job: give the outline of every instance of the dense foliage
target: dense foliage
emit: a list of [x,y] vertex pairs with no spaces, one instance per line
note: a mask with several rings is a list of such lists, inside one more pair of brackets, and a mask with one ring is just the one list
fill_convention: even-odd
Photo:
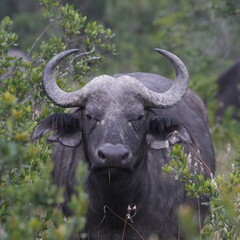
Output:
[[[72,234],[82,229],[85,221],[84,215],[87,209],[87,197],[83,190],[82,184],[87,173],[86,166],[80,165],[77,172],[78,185],[76,190],[78,194],[71,199],[71,206],[77,215],[65,219],[58,207],[63,201],[63,189],[59,189],[51,183],[51,174],[52,164],[50,160],[51,147],[42,140],[35,144],[29,143],[29,137],[37,122],[51,113],[62,110],[50,103],[44,95],[41,88],[41,75],[46,62],[56,54],[70,48],[79,48],[82,53],[69,59],[71,64],[62,63],[58,70],[58,84],[66,90],[83,86],[91,71],[96,70],[109,74],[118,72],[137,71],[145,71],[159,73],[171,78],[173,72],[169,65],[161,61],[161,57],[151,50],[156,47],[165,48],[179,55],[187,64],[191,78],[191,86],[205,101],[208,107],[211,130],[215,144],[218,163],[218,171],[222,173],[209,180],[204,179],[202,175],[191,175],[187,166],[186,157],[177,145],[173,151],[173,160],[170,165],[163,168],[165,172],[171,172],[184,183],[189,196],[196,197],[209,196],[211,212],[201,233],[194,222],[191,209],[184,207],[179,210],[179,215],[183,228],[191,226],[188,234],[190,239],[239,239],[240,204],[240,165],[239,161],[240,123],[231,119],[231,110],[228,111],[222,123],[215,123],[215,112],[217,104],[215,98],[216,88],[215,79],[240,53],[235,48],[240,35],[239,26],[239,2],[234,0],[192,1],[181,1],[171,0],[167,1],[151,0],[147,1],[83,0],[81,6],[77,0],[66,1],[46,0],[40,0],[41,9],[37,1],[25,0],[20,1],[9,0],[0,2],[0,12],[8,13],[14,20],[14,24],[8,16],[2,19],[0,26],[0,110],[1,115],[0,128],[0,240],[30,239],[69,239]],[[114,29],[117,41],[118,55],[112,42],[113,33],[95,21],[89,21],[83,14],[96,18]],[[20,47],[26,51],[26,59],[10,57],[7,52],[14,47]],[[77,11],[66,2],[74,3],[82,12]],[[106,54],[110,55],[105,59]]]
[[211,201],[203,203],[210,206],[210,213],[206,220],[203,228],[199,232],[199,222],[198,220],[199,216],[194,215],[193,210],[188,206],[183,206],[179,208],[178,214],[181,224],[182,229],[186,232],[188,239],[220,239],[235,240],[239,239],[240,233],[240,158],[240,154],[232,163],[232,169],[226,174],[214,176],[209,173],[209,178],[205,179],[204,175],[192,172],[188,164],[187,156],[182,150],[180,145],[175,145],[171,153],[172,159],[169,165],[166,164],[163,168],[163,170],[166,174],[171,173],[174,175],[175,179],[183,183],[188,196],[191,198],[195,198],[199,199],[203,197]]
[[10,30],[13,22],[6,16],[0,24],[0,52],[1,56],[0,65],[0,89],[1,93],[0,102],[1,123],[0,133],[0,238],[12,240],[16,239],[69,239],[72,234],[82,229],[85,221],[84,215],[87,209],[87,197],[83,190],[82,183],[87,172],[86,167],[80,163],[77,173],[78,186],[76,190],[78,194],[71,199],[71,205],[76,215],[70,218],[64,218],[62,213],[58,206],[63,202],[63,189],[59,189],[51,183],[51,174],[52,164],[50,160],[51,147],[42,142],[33,144],[29,142],[29,137],[37,121],[41,118],[58,109],[48,102],[41,90],[41,75],[46,62],[54,55],[71,47],[80,48],[82,53],[71,59],[71,67],[64,68],[64,75],[59,68],[59,84],[64,88],[69,88],[64,80],[69,79],[73,76],[75,84],[81,85],[85,83],[81,80],[90,70],[90,66],[94,66],[99,63],[106,52],[114,52],[114,44],[111,44],[112,32],[96,22],[89,21],[70,5],[59,5],[57,1],[42,0],[43,14],[48,20],[50,25],[59,29],[59,34],[39,44],[39,51],[34,51],[35,44],[28,50],[31,55],[31,62],[22,58],[8,57],[8,51],[10,47],[17,45],[18,36]]

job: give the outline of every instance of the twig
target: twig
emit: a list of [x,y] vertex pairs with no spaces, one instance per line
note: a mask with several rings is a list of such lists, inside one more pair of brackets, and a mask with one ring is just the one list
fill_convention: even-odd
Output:
[[29,56],[36,44],[40,39],[43,35],[53,23],[55,21],[52,20],[45,28],[38,37],[35,41],[32,46],[28,52],[27,57],[29,57]]
[[206,171],[207,174],[209,175],[210,179],[213,179],[213,174],[207,165],[202,159],[199,155],[202,155],[196,151],[192,146],[192,145],[186,142],[185,143],[190,147],[191,151],[192,152],[196,155],[193,156],[197,157],[194,159],[198,160],[198,161],[203,167]]
[[178,240],[180,240],[181,236],[181,232],[180,225],[178,225]]
[[[85,62],[91,62],[92,61],[101,59],[101,57],[91,57],[93,58],[89,58],[84,60],[80,62],[77,62],[77,65],[81,64]],[[65,72],[65,74],[64,72],[61,76],[60,74],[60,77],[63,77],[69,74],[69,72],[73,70],[73,67],[71,66],[67,68]],[[72,62],[77,56],[72,60],[70,61]]]
[[135,228],[129,223],[124,219],[113,211],[106,205],[105,204],[106,209],[107,207],[112,214],[113,212],[113,214],[124,222],[126,223],[124,224],[126,224],[130,227],[139,235],[140,239],[144,240],[144,239],[141,235],[136,228]]
[[111,173],[109,169],[108,171],[108,178],[110,184],[111,182]]
[[201,232],[201,212],[200,203],[200,199],[198,199],[198,214],[199,228],[199,239],[201,240],[202,239]]
[[95,51],[95,46],[88,52],[80,53],[75,56],[75,58],[71,59],[69,65],[71,65],[74,59],[85,55],[89,55]]
[[124,224],[122,236],[122,239],[120,240],[124,240],[126,227],[127,220],[125,218]]

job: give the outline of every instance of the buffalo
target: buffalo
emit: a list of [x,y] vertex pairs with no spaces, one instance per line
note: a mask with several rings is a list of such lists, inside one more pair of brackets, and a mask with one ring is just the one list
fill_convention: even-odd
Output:
[[233,118],[240,120],[240,59],[237,61],[219,76],[216,82],[217,82],[218,88],[217,96],[218,104],[217,116],[217,120],[221,120],[223,117],[224,113],[227,109],[227,108],[231,106],[235,107],[236,111],[233,114]]
[[[64,186],[66,198],[62,208],[66,215],[74,214],[68,207],[68,202],[76,184],[75,173],[77,165],[80,161],[84,161],[90,170],[85,183],[85,188],[89,201],[85,227],[86,239],[102,239],[106,240],[129,239],[149,239],[153,235],[163,239],[183,239],[177,218],[177,210],[179,206],[189,205],[200,214],[202,224],[208,212],[208,206],[202,205],[198,206],[198,200],[188,198],[182,184],[171,175],[163,172],[162,167],[170,162],[170,154],[173,144],[181,144],[188,157],[188,165],[192,172],[202,173],[207,177],[211,177],[215,169],[215,159],[212,141],[209,131],[207,117],[203,103],[195,93],[188,89],[189,78],[187,69],[181,60],[172,53],[161,49],[154,49],[171,61],[176,73],[176,80],[172,81],[160,75],[140,72],[114,75],[115,76],[102,75],[95,78],[79,90],[72,92],[66,92],[58,87],[54,74],[56,68],[61,61],[68,56],[79,51],[78,49],[71,49],[58,54],[49,61],[45,68],[43,75],[43,89],[47,96],[54,104],[64,108],[74,108],[70,113],[56,113],[47,117],[38,124],[32,135],[32,140],[38,139],[48,132],[53,130],[53,133],[47,140],[54,143],[53,158],[54,163],[53,180],[59,186]],[[75,239],[84,239],[82,233]],[[202,198],[201,202],[207,200]]]

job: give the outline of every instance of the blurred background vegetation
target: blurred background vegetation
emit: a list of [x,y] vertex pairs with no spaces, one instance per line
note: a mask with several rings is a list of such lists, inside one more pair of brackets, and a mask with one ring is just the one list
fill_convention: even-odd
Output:
[[[110,74],[142,71],[160,74],[173,79],[174,71],[169,63],[152,49],[157,47],[168,50],[179,56],[187,66],[190,74],[190,86],[204,101],[207,106],[211,133],[214,141],[217,159],[217,172],[223,174],[232,171],[231,165],[239,154],[240,147],[240,123],[231,117],[232,111],[240,111],[239,109],[228,109],[220,123],[216,118],[217,103],[216,96],[218,88],[216,81],[219,75],[240,57],[239,41],[240,37],[240,2],[236,0],[201,0],[197,1],[189,0],[182,1],[174,0],[163,1],[155,0],[74,0],[41,0],[37,1],[27,0],[0,0],[0,7],[1,33],[0,40],[0,80],[1,100],[0,112],[2,117],[1,121],[0,166],[1,187],[0,198],[0,234],[7,239],[30,239],[41,235],[45,239],[65,239],[84,225],[83,215],[85,207],[79,207],[77,217],[64,221],[60,211],[52,210],[53,202],[61,203],[62,199],[56,188],[50,187],[49,174],[51,170],[50,153],[50,147],[43,142],[31,145],[28,140],[31,132],[37,121],[50,113],[63,110],[53,106],[44,96],[40,84],[43,67],[52,56],[68,48],[80,48],[83,54],[76,59],[72,59],[72,67],[59,68],[59,84],[65,89],[78,88],[84,84],[83,80],[87,80],[99,74]],[[67,83],[62,68],[73,78],[72,84]],[[84,206],[86,198],[80,184],[79,195]],[[8,52],[14,55],[20,51],[24,58],[17,59],[8,56]],[[22,208],[27,199],[31,199],[29,205]],[[22,216],[29,213],[29,218],[23,221]],[[80,169],[79,176],[84,176],[84,171]],[[233,198],[237,199],[240,189]],[[35,205],[37,198],[42,200]],[[8,15],[12,20],[4,18]],[[73,207],[77,200],[73,199]]]

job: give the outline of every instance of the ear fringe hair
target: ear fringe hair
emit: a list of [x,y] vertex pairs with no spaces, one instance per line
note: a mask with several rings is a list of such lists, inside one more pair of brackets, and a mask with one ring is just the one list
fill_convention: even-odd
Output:
[[53,130],[58,130],[62,131],[62,130],[66,131],[75,130],[79,128],[79,121],[78,119],[73,117],[69,114],[61,113],[57,113],[50,116],[48,117],[50,118],[49,121]]
[[156,134],[163,133],[163,132],[171,130],[172,128],[176,128],[178,125],[178,121],[175,119],[169,116],[162,116],[158,117],[154,116],[150,121],[150,124],[149,128],[151,132]]

